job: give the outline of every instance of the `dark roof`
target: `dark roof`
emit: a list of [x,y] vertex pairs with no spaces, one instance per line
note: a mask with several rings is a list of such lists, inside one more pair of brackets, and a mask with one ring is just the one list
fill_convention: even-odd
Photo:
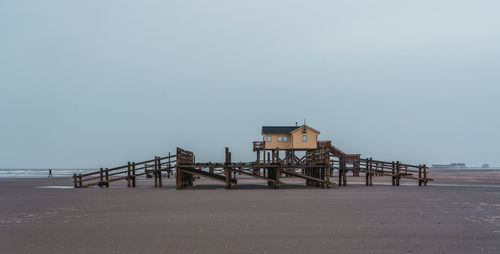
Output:
[[300,128],[300,126],[263,126],[262,129],[262,133],[275,134],[287,134],[298,128]]

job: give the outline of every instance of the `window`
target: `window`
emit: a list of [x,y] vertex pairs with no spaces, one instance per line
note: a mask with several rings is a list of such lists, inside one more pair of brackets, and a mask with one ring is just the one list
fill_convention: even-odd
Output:
[[283,142],[288,142],[288,137],[286,136],[283,137]]
[[305,142],[307,142],[307,135],[303,135],[302,137],[302,141]]
[[278,136],[277,139],[278,142],[282,142],[282,136]]
[[267,136],[267,142],[272,142],[272,140],[271,136]]

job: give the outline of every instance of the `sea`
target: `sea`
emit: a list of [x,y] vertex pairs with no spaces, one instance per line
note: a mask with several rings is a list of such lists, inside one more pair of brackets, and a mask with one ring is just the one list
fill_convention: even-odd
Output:
[[[48,177],[49,173],[49,169],[0,169],[0,178],[39,178]],[[79,174],[79,173],[83,174],[91,172],[97,171],[97,169],[52,169],[52,173],[53,177],[71,177],[74,173]]]

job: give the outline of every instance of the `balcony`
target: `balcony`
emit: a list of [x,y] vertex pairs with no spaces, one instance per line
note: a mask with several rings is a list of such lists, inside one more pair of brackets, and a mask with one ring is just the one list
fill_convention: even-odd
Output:
[[265,141],[254,141],[253,144],[253,150],[254,152],[260,150],[264,150],[265,146]]

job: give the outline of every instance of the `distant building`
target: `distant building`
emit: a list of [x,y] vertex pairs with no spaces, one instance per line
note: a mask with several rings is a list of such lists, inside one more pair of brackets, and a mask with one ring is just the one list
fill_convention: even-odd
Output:
[[464,163],[452,163],[450,164],[432,164],[431,168],[465,168],[466,166],[466,164]]
[[431,167],[434,168],[450,168],[450,164],[432,164]]
[[452,168],[464,168],[466,167],[465,163],[451,163],[450,166]]
[[317,138],[320,132],[306,125],[300,126],[262,126],[262,132],[263,140],[265,145],[265,149],[274,149],[278,148],[284,150],[294,149],[295,150],[302,150],[317,149]]
[[489,168],[490,167],[489,164],[484,164],[480,167],[485,168]]

